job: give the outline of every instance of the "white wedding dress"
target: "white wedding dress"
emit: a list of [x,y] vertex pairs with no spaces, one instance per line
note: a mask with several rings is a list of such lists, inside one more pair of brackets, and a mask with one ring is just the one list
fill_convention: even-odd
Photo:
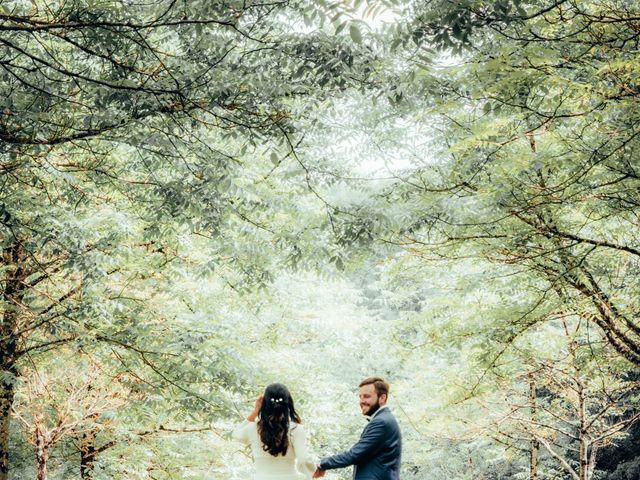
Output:
[[289,447],[285,456],[274,456],[265,451],[257,430],[257,422],[246,421],[236,427],[232,434],[233,438],[251,446],[256,471],[255,480],[293,480],[310,479],[316,467],[315,463],[308,450],[305,430],[302,425],[292,421],[289,432]]

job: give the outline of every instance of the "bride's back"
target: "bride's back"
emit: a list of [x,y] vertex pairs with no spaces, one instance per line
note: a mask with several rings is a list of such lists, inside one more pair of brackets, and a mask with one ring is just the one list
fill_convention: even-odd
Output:
[[315,463],[308,452],[305,432],[295,408],[293,398],[284,384],[274,383],[266,387],[264,394],[256,400],[254,411],[247,417],[247,421],[237,427],[233,435],[238,440],[250,444],[256,467],[256,480],[296,480],[300,478],[298,471],[309,478],[315,469]]
[[299,472],[309,476],[315,469],[315,462],[308,452],[305,432],[303,426],[292,421],[288,432],[289,444],[285,455],[273,455],[264,449],[264,445],[258,432],[257,422],[245,422],[234,431],[234,438],[250,445],[256,468],[256,480],[295,480],[300,479]]

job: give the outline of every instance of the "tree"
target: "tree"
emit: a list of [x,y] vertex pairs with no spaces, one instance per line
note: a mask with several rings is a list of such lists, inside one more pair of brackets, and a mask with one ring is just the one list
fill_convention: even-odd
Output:
[[[602,346],[597,338],[592,338],[579,320],[563,317],[553,329],[537,332],[529,341],[532,347],[516,348],[519,361],[513,362],[505,361],[498,370],[500,399],[488,399],[487,404],[504,404],[503,413],[488,414],[500,442],[515,448],[524,442],[531,443],[531,451],[540,449],[574,480],[590,480],[594,478],[598,455],[602,448],[624,436],[629,427],[637,421],[639,414],[631,407],[638,392],[638,382],[630,378],[629,364],[615,360],[611,346]],[[543,335],[557,335],[555,340],[539,338]],[[535,345],[545,345],[542,351]]]
[[[248,283],[263,284],[270,279],[269,267],[288,262],[306,249],[295,240],[312,226],[277,231],[268,227],[282,211],[295,209],[290,197],[275,201],[259,196],[278,188],[270,177],[293,154],[295,119],[324,96],[362,83],[373,71],[372,54],[362,47],[355,56],[350,44],[323,34],[303,35],[295,32],[303,12],[295,2],[161,2],[154,5],[126,2],[89,4],[41,1],[28,8],[17,2],[2,3],[0,13],[2,82],[0,88],[4,103],[0,120],[0,154],[3,275],[0,334],[0,479],[6,480],[9,466],[9,421],[18,377],[30,368],[25,358],[66,344],[99,342],[123,346],[138,355],[145,350],[129,341],[140,333],[135,318],[144,311],[144,297],[129,296],[126,291],[144,290],[148,278],[159,275],[168,263],[179,260],[184,234],[208,237],[209,270],[226,263],[229,288],[244,289]],[[305,174],[294,168],[290,181],[295,185]]]
[[[98,418],[114,412],[125,403],[128,393],[126,388],[113,388],[123,379],[107,377],[100,372],[100,366],[89,361],[76,361],[66,352],[60,352],[56,362],[50,362],[45,369],[37,369],[30,377],[23,377],[20,381],[24,384],[13,407],[13,414],[22,425],[27,435],[28,442],[34,446],[37,471],[36,480],[46,480],[48,476],[48,462],[51,450],[59,443],[71,437],[92,433],[96,428],[88,425],[95,425]],[[70,377],[68,374],[70,366],[77,373]],[[109,382],[106,386],[105,379]]]
[[[406,122],[419,123],[425,118],[432,123],[429,151],[415,150],[415,157],[423,160],[399,175],[398,181],[380,193],[377,203],[367,210],[353,210],[341,218],[345,224],[363,226],[368,236],[403,246],[407,251],[431,259],[476,256],[493,264],[512,265],[517,279],[540,290],[528,316],[511,324],[521,332],[543,315],[548,303],[559,299],[573,312],[601,327],[611,345],[626,359],[640,365],[639,332],[635,304],[638,266],[637,207],[638,178],[634,159],[638,150],[638,94],[633,77],[637,69],[634,46],[637,41],[636,9],[627,2],[461,2],[447,13],[439,2],[416,6],[412,20],[396,34],[401,52],[416,51],[405,63],[404,108]],[[430,47],[448,49],[448,59],[431,54],[432,66],[447,62],[436,70],[417,62],[417,55]],[[405,212],[397,218],[383,215],[388,208],[396,211],[399,204],[405,204]],[[425,102],[420,99],[421,92],[431,92]],[[382,222],[372,220],[379,213],[386,219]],[[450,56],[452,47],[459,56]]]
[[515,281],[510,267],[495,265],[489,277],[485,265],[473,257],[453,263],[446,258],[435,264],[416,256],[399,255],[384,265],[384,301],[401,306],[400,317],[392,322],[394,356],[400,357],[405,382],[399,397],[404,400],[403,413],[409,419],[403,430],[407,453],[403,465],[419,479],[427,471],[435,478],[561,478],[573,474],[594,479],[599,459],[609,466],[617,464],[607,459],[617,444],[625,441],[627,431],[637,419],[635,404],[638,383],[634,365],[621,358],[589,321],[564,313],[565,306],[557,299],[543,318],[523,332],[513,327],[512,322],[526,314],[538,295],[535,289]]

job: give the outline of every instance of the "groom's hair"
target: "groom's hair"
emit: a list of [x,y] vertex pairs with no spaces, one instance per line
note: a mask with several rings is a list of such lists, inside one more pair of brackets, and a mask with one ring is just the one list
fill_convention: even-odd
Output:
[[378,396],[385,394],[388,398],[389,388],[389,384],[383,379],[379,377],[370,377],[363,380],[359,385],[359,387],[367,385],[373,384],[375,389]]

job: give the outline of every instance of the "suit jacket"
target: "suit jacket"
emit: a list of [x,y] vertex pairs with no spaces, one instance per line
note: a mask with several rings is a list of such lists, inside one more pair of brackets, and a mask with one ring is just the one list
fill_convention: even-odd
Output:
[[395,418],[387,406],[375,414],[363,431],[360,440],[347,451],[324,459],[320,463],[320,468],[324,470],[334,469],[354,465],[354,480],[399,480],[401,452],[401,433]]

